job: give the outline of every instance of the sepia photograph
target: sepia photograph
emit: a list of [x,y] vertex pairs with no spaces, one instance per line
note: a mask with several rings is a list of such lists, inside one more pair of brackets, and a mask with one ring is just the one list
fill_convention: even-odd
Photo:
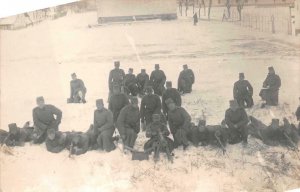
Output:
[[65,4],[20,13],[0,18],[0,192],[222,192],[300,192],[300,0],[81,0]]

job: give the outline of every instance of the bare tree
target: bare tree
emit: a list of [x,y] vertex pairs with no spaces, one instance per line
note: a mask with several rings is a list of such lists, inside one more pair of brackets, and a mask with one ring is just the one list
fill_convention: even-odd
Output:
[[201,3],[203,5],[204,11],[204,15],[206,15],[206,9],[205,0],[202,0]]
[[230,7],[231,9],[231,1],[230,0],[226,0],[226,4],[225,4],[227,8],[228,18],[228,20],[231,16]]
[[243,20],[242,19],[242,11],[244,4],[244,0],[238,0],[237,5],[237,10],[239,14],[239,21]]
[[212,3],[212,0],[209,0],[208,14],[208,20],[210,20],[210,15]]

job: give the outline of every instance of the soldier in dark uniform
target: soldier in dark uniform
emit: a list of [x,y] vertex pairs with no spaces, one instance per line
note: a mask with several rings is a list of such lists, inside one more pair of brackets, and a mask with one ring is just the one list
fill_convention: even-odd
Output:
[[278,104],[278,101],[279,89],[281,86],[281,81],[280,77],[276,74],[275,75],[275,71],[273,67],[270,67],[268,68],[269,72],[263,84],[263,88],[260,93],[261,98],[267,102],[261,107],[264,107],[264,105],[275,106],[279,105]]
[[253,93],[253,88],[249,82],[250,81],[245,80],[244,72],[239,74],[239,79],[238,81],[234,83],[233,93],[234,99],[236,99],[240,107],[242,107],[251,108],[253,105],[253,97],[252,99]]
[[168,119],[169,127],[174,139],[175,147],[177,147],[181,145],[183,145],[184,149],[188,146],[188,138],[187,138],[190,133],[191,129],[191,118],[190,116],[184,108],[177,106],[176,105],[174,101],[170,98],[165,101],[167,105],[169,110],[168,113]]
[[192,70],[187,68],[189,67],[185,64],[184,66],[183,64],[183,71],[181,71],[178,80],[178,91],[183,94],[187,93],[191,93],[192,89],[192,85],[194,84],[195,80],[194,74]]
[[42,143],[45,141],[47,134],[47,129],[48,129],[52,128],[58,131],[58,127],[61,122],[62,116],[62,111],[57,108],[54,106],[49,104],[45,104],[44,98],[42,97],[38,97],[36,101],[38,106],[33,109],[33,120],[35,129],[34,130],[33,139],[34,143]]
[[81,103],[86,103],[85,97],[87,90],[85,86],[83,81],[80,79],[78,79],[76,74],[74,73],[70,76],[72,77],[72,81],[70,83],[70,90],[71,88],[70,94],[70,98],[68,99],[68,103],[78,103],[83,102]]
[[246,112],[244,108],[240,108],[239,105],[236,100],[231,100],[230,103],[230,108],[226,110],[225,115],[225,121],[229,129],[229,136],[228,140],[229,144],[235,144],[241,142],[242,140],[244,145],[248,144],[247,143],[248,133],[247,127],[248,121],[248,117]]
[[114,85],[113,90],[113,94],[110,98],[109,101],[109,105],[108,107],[111,112],[112,110],[113,115],[114,123],[116,122],[119,114],[122,108],[129,104],[129,100],[127,96],[123,93],[121,93],[120,87],[117,83],[117,85]]
[[114,63],[115,69],[111,70],[109,75],[108,84],[110,93],[114,92],[113,91],[113,85],[117,84],[121,87],[123,85],[123,81],[125,76],[125,74],[124,70],[119,68],[120,67],[120,63],[119,61],[115,61]]
[[146,123],[146,126],[152,122],[152,115],[155,114],[160,114],[161,112],[161,101],[158,95],[154,94],[153,95],[153,90],[151,86],[147,86],[146,89],[146,94],[142,99],[140,109],[141,117],[141,121],[143,124]]
[[162,96],[162,94],[164,90],[164,85],[166,80],[166,76],[164,72],[161,69],[160,71],[160,67],[159,64],[155,64],[155,70],[153,71],[152,72],[150,76],[150,83],[153,87],[154,93],[160,96]]
[[196,12],[195,12],[193,16],[194,27],[195,26],[196,26],[198,22],[198,16]]
[[9,129],[9,131],[7,136],[5,139],[4,143],[8,146],[24,146],[25,142],[29,142],[32,141],[33,132],[34,128],[33,127],[29,127],[29,122],[26,122],[22,129],[18,127],[17,127],[16,123],[12,123],[8,125]]
[[65,149],[66,145],[66,134],[63,133],[54,129],[48,129],[47,132],[47,138],[45,142],[46,143],[46,147],[48,151],[54,153],[58,153]]
[[168,98],[173,98],[171,99],[175,102],[176,106],[181,106],[181,96],[177,89],[173,88],[172,87],[172,83],[171,81],[167,81],[166,84],[166,89],[163,94],[162,97],[162,106],[163,114],[167,116],[168,108],[165,102]]
[[120,134],[122,138],[124,145],[133,148],[138,134],[140,131],[140,114],[138,106],[138,100],[136,97],[132,97],[134,98],[131,98],[131,104],[128,105],[124,107],[121,111],[117,121],[117,127]]
[[161,147],[162,152],[166,152],[166,147],[164,146],[167,146],[170,153],[174,148],[174,142],[168,137],[170,133],[166,125],[167,124],[162,123],[161,120],[161,115],[159,114],[153,114],[153,122],[148,125],[146,131],[146,137],[151,139],[149,139],[145,144],[144,147],[144,151],[147,151],[152,148],[153,150],[156,142],[166,142],[161,144],[164,145],[166,145]]
[[97,101],[96,99],[96,104],[97,108],[94,113],[94,128],[97,129],[98,135],[97,141],[99,148],[108,152],[112,151],[116,148],[113,142],[112,136],[113,136],[115,129],[113,122],[113,115],[111,111],[107,109],[104,108],[103,100],[102,99],[98,99]]
[[131,68],[129,68],[128,74],[125,75],[124,80],[124,85],[127,91],[127,93],[128,95],[137,96],[138,90],[137,84],[137,80],[134,74],[133,73],[133,69]]
[[70,145],[67,146],[67,148],[70,152],[71,155],[80,155],[86,153],[90,148],[89,137],[86,133],[82,133],[78,132],[77,133],[73,133],[69,134],[70,140]]
[[145,88],[147,85],[149,81],[149,75],[147,74],[145,69],[141,69],[141,73],[138,74],[136,80],[137,78],[137,82],[139,93],[142,97],[143,96],[145,92]]

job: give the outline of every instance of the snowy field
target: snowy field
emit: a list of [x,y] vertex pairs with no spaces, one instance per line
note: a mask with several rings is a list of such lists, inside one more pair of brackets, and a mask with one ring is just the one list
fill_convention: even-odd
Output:
[[[88,28],[88,24],[96,25],[96,13],[74,14],[54,21],[47,21],[36,26],[16,31],[0,31],[1,95],[1,129],[7,130],[8,123],[14,122],[21,126],[28,120],[32,121],[32,110],[35,106],[35,97],[43,95],[47,103],[52,103],[64,111],[60,131],[85,131],[93,121],[93,114],[96,99],[101,98],[107,100],[108,92],[107,80],[109,72],[113,67],[113,61],[120,60],[122,68],[126,71],[132,66],[136,75],[143,67],[150,73],[158,62],[166,74],[168,80],[172,81],[174,87],[183,64],[187,64],[195,71],[196,80],[193,93],[183,97],[183,105],[191,115],[195,123],[204,110],[208,124],[218,124],[224,117],[224,113],[228,106],[228,100],[232,98],[233,83],[238,79],[238,73],[243,71],[254,88],[255,107],[247,112],[268,124],[273,117],[282,119],[284,116],[296,124],[294,115],[300,94],[299,78],[300,64],[300,39],[290,37],[285,40],[281,38],[247,30],[228,23],[200,21],[199,26],[193,26],[192,21],[188,19],[166,22],[155,21],[142,23],[110,25]],[[69,160],[67,151],[57,154],[48,153],[44,145],[27,145],[23,148],[13,148],[13,156],[0,152],[0,191],[7,192],[24,191],[28,192],[53,191],[116,191],[231,191],[282,191],[300,188],[300,154],[281,147],[267,147],[258,140],[250,138],[248,148],[244,149],[240,145],[228,146],[227,152],[228,156],[224,156],[215,149],[208,147],[195,148],[190,146],[186,152],[180,148],[175,151],[174,164],[169,164],[163,156],[156,165],[151,161],[136,162],[131,160],[131,154],[123,154],[119,148],[109,154],[95,150]],[[280,91],[280,106],[263,109],[258,109],[261,103],[258,93],[267,74],[267,66],[273,66],[282,79],[282,87]],[[74,72],[85,81],[88,90],[87,97],[87,104],[65,104],[69,94],[70,74]],[[146,140],[144,133],[139,133],[135,148],[141,149]]]

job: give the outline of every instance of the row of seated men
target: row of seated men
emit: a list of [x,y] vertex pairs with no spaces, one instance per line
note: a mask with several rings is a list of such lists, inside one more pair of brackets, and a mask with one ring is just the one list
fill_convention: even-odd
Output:
[[[230,108],[225,111],[225,120],[219,125],[206,125],[205,120],[200,120],[197,126],[193,125],[191,118],[187,111],[182,107],[177,106],[173,100],[170,98],[165,101],[168,108],[168,116],[167,121],[162,113],[156,113],[152,115],[152,121],[146,125],[146,135],[149,139],[144,146],[144,150],[154,149],[154,145],[157,141],[160,142],[162,136],[165,143],[164,147],[170,151],[182,145],[185,150],[191,143],[196,146],[210,144],[225,147],[227,143],[234,144],[241,142],[246,146],[249,134],[261,140],[268,145],[282,145],[297,148],[298,144],[299,138],[296,126],[289,123],[285,117],[283,120],[284,124],[280,127],[278,119],[273,119],[271,124],[267,126],[257,119],[253,117],[248,117],[246,111],[238,105],[236,100],[230,100]],[[138,99],[135,97],[131,98],[130,103],[122,108],[115,124],[113,121],[113,113],[109,110],[105,108],[102,99],[96,100],[96,109],[94,113],[94,122],[86,132],[61,132],[57,130],[60,123],[62,115],[61,111],[52,105],[46,105],[43,98],[39,97],[37,100],[38,107],[33,110],[33,115],[35,126],[30,128],[27,122],[23,128],[18,128],[16,124],[9,124],[9,133],[1,129],[1,142],[9,146],[21,146],[30,141],[37,144],[45,142],[48,151],[55,153],[59,152],[66,148],[70,150],[70,154],[80,155],[90,150],[104,150],[108,152],[114,150],[116,147],[114,143],[115,137],[113,137],[116,127],[120,135],[124,145],[133,149],[140,130],[140,114],[138,104]],[[168,136],[171,134],[173,139]],[[168,122],[169,130],[167,127]]]

